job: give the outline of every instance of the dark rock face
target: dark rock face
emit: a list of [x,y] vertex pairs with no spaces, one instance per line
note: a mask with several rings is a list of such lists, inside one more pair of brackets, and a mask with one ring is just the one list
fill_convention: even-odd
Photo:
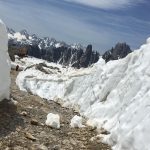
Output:
[[107,62],[111,60],[115,60],[120,59],[125,57],[130,53],[133,51],[129,48],[131,47],[125,43],[117,43],[115,47],[110,50],[106,51],[103,55],[102,58]]
[[97,62],[99,58],[99,54],[97,52],[93,52],[92,49],[92,45],[88,45],[85,52],[81,57],[80,59],[80,63],[81,67],[88,67],[88,65],[92,65],[88,63],[90,62],[91,64],[91,62],[96,63]]
[[92,64],[97,62],[99,58],[99,53],[97,52],[92,51],[92,47],[90,44],[91,48],[90,50],[88,46],[85,52],[83,49],[73,49],[68,47],[64,47],[64,46],[58,48],[54,47],[53,48],[41,49],[41,51],[37,45],[33,45],[28,47],[27,55],[36,57],[37,58],[41,58],[48,61],[61,64],[65,66],[69,66],[69,65],[73,67],[78,68],[84,67],[85,68],[91,65]]
[[25,57],[27,54],[27,50],[28,52],[29,47],[25,45],[20,45],[12,44],[8,44],[8,52],[11,60],[14,61],[15,61],[15,57],[13,56],[17,55],[21,57]]
[[91,65],[92,64],[97,62],[99,58],[99,53],[92,50],[92,45],[88,45],[86,49],[85,49],[80,45],[74,45],[74,46],[66,44],[65,42],[59,42],[54,39],[49,39],[48,37],[42,38],[44,39],[38,38],[35,34],[33,35],[29,35],[26,30],[23,30],[19,33],[24,37],[21,41],[19,38],[19,40],[13,35],[15,35],[15,31],[11,29],[8,29],[9,37],[9,43],[8,41],[9,49],[9,53],[10,57],[14,62],[14,55],[17,55],[23,57],[29,55],[27,56],[31,56],[42,59],[52,62],[61,64],[65,66],[71,66],[76,68],[87,67]]
[[38,46],[39,45],[29,45],[27,51],[27,55],[36,57],[37,58],[43,58],[41,56],[41,52]]
[[92,45],[88,45],[84,54],[81,56],[80,61],[81,66],[86,67],[87,67],[87,65],[91,58],[92,54]]

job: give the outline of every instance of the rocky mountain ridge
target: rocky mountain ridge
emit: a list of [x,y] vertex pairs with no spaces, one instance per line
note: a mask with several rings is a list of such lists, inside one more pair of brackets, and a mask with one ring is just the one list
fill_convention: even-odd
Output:
[[[31,56],[42,59],[52,62],[64,65],[65,66],[69,66],[73,67],[78,68],[84,67],[85,68],[97,62],[99,59],[100,54],[96,51],[93,51],[92,46],[93,45],[88,45],[87,48],[84,47],[80,44],[73,44],[69,45],[62,41],[58,41],[53,38],[50,39],[49,37],[40,38],[34,34],[33,35],[27,34],[29,33],[25,30],[19,31],[21,32],[16,32],[12,29],[8,28],[8,36],[9,40],[8,45],[8,49],[11,60],[14,61],[15,58],[14,55],[18,55],[21,57],[28,56],[26,55]],[[128,54],[132,52],[129,46],[125,43],[118,43],[115,47],[110,50],[106,51],[102,56],[103,59],[107,62],[111,60],[115,60],[117,59],[126,57]]]
[[51,38],[51,39],[47,37],[41,38],[37,37],[35,34],[31,35],[30,36],[26,30],[23,30],[19,32],[15,32],[14,30],[10,29],[8,29],[9,45],[9,53],[12,60],[14,60],[14,55],[24,56],[27,55],[42,59],[47,60],[51,62],[57,63],[61,64],[65,66],[70,66],[78,68],[85,67],[87,67],[92,64],[97,62],[100,54],[97,52],[92,50],[92,45],[88,45],[87,48],[85,48],[79,44],[73,44],[71,45],[67,44],[64,42],[57,41],[53,38]]

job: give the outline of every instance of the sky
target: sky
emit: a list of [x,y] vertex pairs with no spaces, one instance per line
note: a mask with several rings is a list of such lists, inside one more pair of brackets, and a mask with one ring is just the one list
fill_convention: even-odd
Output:
[[93,49],[98,51],[102,53],[107,50],[114,46],[118,42],[125,42],[130,45],[132,49],[137,49],[141,44],[145,43],[145,41],[150,35],[150,0],[0,0],[0,17],[5,23],[8,27],[12,28],[17,31],[25,29],[31,34],[36,34],[42,37],[46,37],[46,36],[55,38],[57,40],[64,41],[68,43],[80,43],[85,46],[89,44],[93,44]]

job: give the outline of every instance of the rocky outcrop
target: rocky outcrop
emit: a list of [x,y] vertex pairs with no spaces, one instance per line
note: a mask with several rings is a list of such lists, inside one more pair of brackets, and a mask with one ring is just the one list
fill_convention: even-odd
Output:
[[92,45],[88,45],[86,50],[85,53],[81,56],[80,61],[80,65],[83,67],[88,67],[88,63],[90,66],[92,63],[90,65],[89,62],[97,63],[95,62],[97,62],[99,58],[99,54],[97,52],[93,52],[92,49]]
[[12,61],[15,61],[15,55],[17,55],[22,58],[23,56],[24,58],[27,54],[28,48],[30,47],[23,45],[13,45],[9,44],[8,48],[8,52],[10,57]]
[[120,59],[125,57],[130,53],[133,51],[129,48],[131,47],[125,43],[117,43],[115,47],[110,50],[106,51],[103,55],[102,58],[107,62],[111,60],[115,60]]
[[99,58],[99,53],[92,50],[92,45],[88,45],[86,49],[82,46],[79,44],[69,45],[64,42],[57,41],[54,39],[49,39],[48,37],[42,38],[43,39],[37,37],[35,34],[30,36],[26,30],[22,30],[22,31],[17,33],[13,30],[12,29],[8,29],[9,45],[9,54],[12,61],[14,61],[14,55],[19,55],[17,56],[23,57],[27,55],[46,60],[52,62],[61,64],[65,66],[71,66],[76,68],[87,67],[91,65],[92,64],[97,62]]

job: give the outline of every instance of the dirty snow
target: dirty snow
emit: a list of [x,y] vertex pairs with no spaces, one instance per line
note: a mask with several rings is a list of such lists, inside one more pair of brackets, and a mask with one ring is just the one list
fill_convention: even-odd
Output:
[[47,126],[51,126],[50,127],[59,129],[60,127],[60,116],[57,114],[50,113],[47,115],[47,119],[45,123]]
[[27,69],[26,71],[21,72],[17,78],[17,83],[21,90],[30,91],[34,94],[38,95],[43,98],[50,100],[58,101],[64,106],[69,107],[73,107],[80,112],[81,116],[86,116],[88,119],[88,124],[95,126],[98,128],[103,128],[110,132],[111,135],[103,136],[103,141],[106,142],[112,146],[114,150],[149,150],[150,146],[150,130],[149,126],[150,122],[150,37],[145,44],[141,46],[139,50],[137,50],[130,54],[126,58],[119,60],[115,61],[111,61],[105,64],[104,60],[100,59],[93,67],[85,69],[76,70],[65,68],[61,73],[57,74],[45,74],[39,71],[34,68]]
[[10,76],[10,62],[7,50],[8,50],[8,40],[6,28],[3,22],[0,19],[0,71],[1,69],[0,76],[0,101],[6,98],[7,100],[9,97],[9,91],[10,79],[9,74]]
[[80,128],[85,127],[82,123],[82,117],[80,116],[75,115],[71,120],[71,123],[70,124],[72,128]]

